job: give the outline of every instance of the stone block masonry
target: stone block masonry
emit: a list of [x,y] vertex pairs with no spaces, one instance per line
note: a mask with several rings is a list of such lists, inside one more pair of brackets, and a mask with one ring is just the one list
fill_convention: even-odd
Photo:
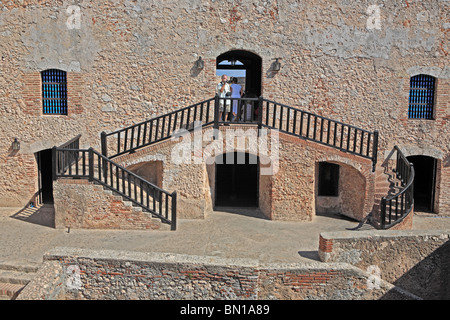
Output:
[[44,299],[54,298],[71,300],[75,299],[86,300],[146,299],[165,300],[186,300],[213,299],[217,300],[298,299],[416,299],[418,298],[382,280],[378,289],[374,290],[367,287],[368,274],[348,264],[342,263],[323,264],[319,263],[305,264],[260,264],[257,260],[243,259],[227,259],[215,257],[182,255],[163,253],[145,253],[102,250],[98,251],[68,248],[56,248],[44,255],[44,263],[38,272],[38,276],[23,290],[18,299]]
[[[332,162],[342,166],[341,188],[338,206],[339,212],[356,220],[362,220],[372,209],[374,198],[374,190],[375,178],[371,170],[372,164],[371,160],[289,135],[277,132],[277,139],[273,140],[273,133],[269,132],[267,136],[270,143],[268,157],[269,162],[268,166],[275,168],[270,175],[259,175],[259,207],[266,217],[272,220],[285,221],[301,221],[310,222],[316,214],[317,185],[317,163],[323,161]],[[182,218],[204,218],[209,214],[214,203],[215,185],[214,165],[207,164],[208,160],[212,159],[223,152],[252,152],[249,147],[240,147],[234,144],[239,138],[238,131],[250,133],[243,141],[248,143],[256,141],[257,132],[255,127],[240,125],[229,127],[221,126],[219,130],[225,136],[227,131],[237,134],[231,146],[223,139],[221,148],[209,148],[208,157],[203,156],[197,164],[178,164],[174,161],[172,153],[177,143],[184,143],[175,139],[171,139],[116,158],[115,161],[127,168],[135,168],[156,160],[161,161],[162,185],[166,190],[176,190],[179,196],[177,206],[177,217]],[[190,133],[188,141],[194,141],[195,133]],[[206,153],[211,144],[201,150]],[[202,129],[202,134],[212,129]],[[211,141],[203,140],[206,144],[213,141],[211,135]]]
[[134,207],[123,200],[123,198],[112,193],[112,191],[105,190],[102,186],[94,184],[84,180],[60,179],[54,183],[55,204],[55,228],[63,228],[106,229],[159,229],[163,227],[160,221],[143,212],[138,208]]
[[[385,1],[379,4],[380,24],[376,29],[367,28],[367,22],[373,18],[367,1],[289,1],[285,0],[271,1],[137,1],[77,2],[49,0],[43,1],[2,1],[0,8],[0,111],[5,129],[0,134],[0,162],[9,156],[9,147],[16,136],[23,146],[18,154],[33,158],[35,153],[63,143],[81,133],[83,145],[99,149],[99,135],[101,131],[109,132],[189,105],[213,96],[216,82],[217,57],[235,49],[258,55],[262,60],[260,80],[262,95],[269,99],[373,131],[380,131],[380,164],[383,152],[391,150],[394,145],[417,148],[413,155],[430,155],[429,149],[438,154],[435,158],[442,162],[437,179],[436,212],[447,215],[450,207],[448,158],[449,154],[449,110],[448,21],[449,1]],[[409,80],[415,74],[430,74],[437,79],[435,120],[407,119]],[[42,115],[40,72],[49,68],[67,71],[68,116]],[[18,164],[4,171],[0,188],[0,203],[10,206],[24,206],[37,190],[38,171],[24,173]],[[67,11],[70,5],[77,6],[81,15],[79,28],[67,28],[73,12]],[[199,55],[204,59],[204,69],[193,74],[192,70]],[[271,72],[271,65],[276,57],[282,58],[280,72]],[[31,180],[36,187],[30,189]],[[305,178],[300,183],[309,183]]]
[[450,233],[446,231],[397,230],[379,231],[371,231],[347,232],[328,232],[320,234],[319,245],[319,255],[322,261],[329,262],[342,262],[349,263],[363,270],[371,270],[371,272],[377,272],[379,277],[425,299],[450,299],[450,281],[448,276],[450,271]]

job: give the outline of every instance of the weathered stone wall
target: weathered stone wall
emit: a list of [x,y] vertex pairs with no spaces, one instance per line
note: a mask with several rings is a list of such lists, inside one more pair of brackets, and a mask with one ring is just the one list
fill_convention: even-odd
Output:
[[[262,92],[265,97],[373,131],[379,129],[381,150],[389,150],[395,145],[435,149],[444,165],[441,171],[439,213],[450,211],[450,188],[448,171],[449,141],[449,88],[450,70],[448,65],[449,1],[380,1],[376,3],[379,13],[370,9],[371,2],[346,0],[302,2],[286,0],[268,1],[148,0],[95,2],[87,1],[31,1],[11,1],[0,4],[0,112],[4,127],[0,141],[0,163],[2,167],[23,158],[30,162],[34,153],[62,143],[81,133],[83,145],[99,149],[99,135],[101,131],[111,131],[210,97],[214,94],[216,57],[230,50],[246,50],[262,57]],[[58,68],[68,72],[68,88],[69,116],[42,116],[39,72],[49,68]],[[436,120],[407,120],[409,78],[419,72],[437,76]],[[34,193],[29,183],[37,181],[36,169],[24,173],[20,165],[12,165],[0,178],[1,203],[5,205],[23,205]],[[23,143],[18,155],[11,155],[9,149],[15,136]],[[194,63],[200,55],[206,64],[202,72],[193,72]],[[273,58],[281,57],[282,66],[279,72],[272,72]],[[76,13],[69,5],[76,5],[80,14],[78,23]]]
[[[344,168],[339,183],[339,204],[335,211],[357,220],[362,220],[372,209],[374,198],[374,175],[371,171],[371,161],[325,146],[319,146],[308,141],[280,133],[279,171],[273,177],[272,195],[273,209],[272,215],[275,219],[284,220],[300,220],[311,221],[317,212],[323,213],[321,203],[317,204],[317,190],[318,180],[316,174],[316,168],[319,162],[323,161],[336,163]],[[354,192],[355,186],[361,187],[356,196]]]
[[144,162],[133,166],[128,167],[127,169],[136,174],[147,181],[161,188],[163,179],[162,175],[163,173],[163,162],[159,160],[155,160],[153,161]]
[[[144,253],[112,251],[95,251],[65,248],[56,248],[44,256],[44,263],[36,278],[23,290],[17,299],[46,299],[50,298],[71,300],[75,299],[86,300],[146,299],[159,300],[186,300],[213,299],[218,300],[293,299],[356,299],[361,300],[384,299],[416,299],[418,298],[381,280],[380,287],[374,290],[367,288],[368,274],[348,264],[276,264],[264,265],[255,260],[241,259],[223,259],[215,257],[204,257],[170,254]],[[50,272],[44,272],[48,268]]]
[[[158,144],[143,148],[133,153],[121,156],[114,159],[117,163],[127,168],[135,168],[150,161],[160,161],[162,169],[161,178],[162,188],[171,192],[177,190],[177,217],[186,219],[193,218],[203,218],[212,210],[210,195],[208,188],[209,185],[207,171],[205,165],[201,159],[199,163],[194,162],[194,150],[189,142],[184,144],[189,146],[189,150],[183,153],[188,157],[186,162],[179,160],[183,155],[176,151],[185,147],[176,147],[182,145],[185,138],[174,138],[162,142]],[[193,141],[192,134],[187,134],[189,141]]]
[[322,261],[331,262],[345,262],[354,265],[363,270],[369,270],[375,275],[424,299],[448,299],[450,295],[450,283],[448,276],[450,269],[450,234],[446,231],[420,231],[360,231],[356,233],[338,232],[332,232],[322,233],[320,237],[319,254]]
[[[218,139],[213,141],[211,128],[197,131],[185,135],[181,138],[167,140],[156,145],[144,148],[134,153],[117,157],[115,161],[128,168],[136,168],[155,158],[162,162],[163,174],[162,186],[167,190],[177,190],[177,216],[181,218],[204,218],[210,213],[214,205],[215,185],[215,157],[225,152],[247,152],[260,156],[259,197],[259,208],[271,220],[312,221],[316,213],[315,200],[317,187],[316,166],[319,161],[328,161],[340,164],[344,168],[340,182],[339,199],[339,213],[361,221],[372,209],[374,198],[374,187],[375,175],[371,172],[372,164],[370,160],[291,136],[283,133],[262,131],[267,133],[266,140],[258,140],[258,133],[254,127],[241,125],[231,127],[221,126]],[[268,150],[264,151],[259,146],[266,146]]]
[[[365,197],[365,193],[361,192],[361,190],[366,190],[366,179],[355,169],[348,165],[336,163],[340,166],[339,169],[338,196],[320,196],[318,193],[318,183],[316,183],[316,188],[315,192],[316,198],[316,213],[339,213],[359,221],[363,219],[368,214],[364,211]],[[316,163],[316,168],[315,181],[318,181],[318,163]]]
[[142,212],[141,208],[135,207],[130,202],[126,203],[121,196],[115,194],[111,191],[105,190],[102,186],[93,184],[85,180],[59,179],[54,184],[55,227],[58,228],[108,229],[160,229],[162,224],[159,220],[153,219],[149,214]]

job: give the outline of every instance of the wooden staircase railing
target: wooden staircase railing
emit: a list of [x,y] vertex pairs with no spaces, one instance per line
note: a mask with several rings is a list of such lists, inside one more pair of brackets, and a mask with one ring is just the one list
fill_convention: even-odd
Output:
[[[373,132],[269,100],[262,98],[220,98],[216,96],[184,108],[108,133],[101,132],[101,153],[91,149],[79,149],[79,146],[71,143],[53,149],[53,178],[86,178],[114,191],[170,225],[172,230],[176,230],[176,192],[170,193],[154,185],[111,160],[116,157],[171,138],[175,132],[182,129],[191,131],[198,127],[212,126],[217,129],[221,125],[226,125],[232,123],[257,125],[259,129],[265,127],[324,145],[371,160],[374,172],[377,160],[378,132]],[[237,108],[236,116],[228,122],[219,117],[219,107],[221,103],[230,105],[230,109]],[[393,199],[386,199],[386,203],[392,204]],[[403,168],[399,168],[403,175]]]
[[[220,125],[234,124],[254,124],[260,128],[264,127],[277,130],[300,138],[318,143],[371,160],[374,172],[377,160],[378,131],[373,132],[292,107],[262,98],[221,98],[217,96],[181,109],[110,133],[102,132],[101,137],[102,154],[110,159],[170,138],[175,131],[180,129],[193,130],[196,123],[201,123],[202,127],[213,125],[217,130]],[[231,120],[219,119],[219,104],[228,105],[232,111],[235,103],[237,107],[236,117]]]
[[93,149],[74,149],[54,147],[52,150],[53,154],[53,179],[64,178],[88,179],[109,189],[158,218],[164,223],[170,224],[172,230],[176,230],[176,202],[177,196],[176,192],[170,193],[147,181],[134,173],[119,165]]
[[[399,191],[381,198],[380,211],[380,229],[388,229],[399,223],[413,210],[414,202],[413,191],[414,193],[414,179],[415,173],[413,164],[408,161],[399,148],[396,145],[385,162],[389,163],[390,161],[394,162],[392,170],[396,178],[399,182]],[[392,158],[395,153],[396,157]]]

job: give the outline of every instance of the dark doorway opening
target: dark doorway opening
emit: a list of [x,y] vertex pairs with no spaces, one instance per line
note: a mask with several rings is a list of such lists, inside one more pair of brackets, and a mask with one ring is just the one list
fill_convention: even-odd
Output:
[[414,188],[414,204],[415,210],[419,211],[434,212],[435,183],[436,177],[436,168],[437,162],[434,158],[426,156],[411,156],[406,158],[413,163],[415,171]]
[[[233,77],[236,72],[237,78],[243,78],[242,80],[244,84],[244,89],[246,97],[259,97],[262,92],[262,58],[255,54],[244,50],[232,50],[218,56],[216,60],[216,65],[217,75],[219,76],[224,73],[230,78]],[[239,77],[240,71],[243,71]]]
[[53,196],[53,189],[52,166],[52,149],[48,149],[38,152],[37,155],[38,168],[39,174],[38,178],[39,190],[39,194],[40,202],[44,204],[53,204],[54,199]]
[[215,201],[215,206],[234,207],[258,207],[258,187],[259,165],[259,157],[247,153],[237,152],[232,152],[216,156],[216,179],[215,188],[216,192]]
[[330,196],[335,197],[339,196],[339,165],[331,163],[325,162],[319,162],[319,170],[318,193],[319,196]]

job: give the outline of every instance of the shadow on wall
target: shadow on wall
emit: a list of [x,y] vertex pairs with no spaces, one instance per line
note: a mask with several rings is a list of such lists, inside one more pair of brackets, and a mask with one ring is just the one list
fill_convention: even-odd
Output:
[[150,161],[147,161],[132,165],[130,165],[127,169],[138,175],[142,178],[151,183],[161,188],[163,184],[163,162],[160,160],[154,160]]
[[[393,284],[425,300],[446,300],[450,299],[450,242],[449,240],[423,260],[417,264],[397,280]],[[389,292],[379,299],[388,300],[392,299],[392,298]]]

